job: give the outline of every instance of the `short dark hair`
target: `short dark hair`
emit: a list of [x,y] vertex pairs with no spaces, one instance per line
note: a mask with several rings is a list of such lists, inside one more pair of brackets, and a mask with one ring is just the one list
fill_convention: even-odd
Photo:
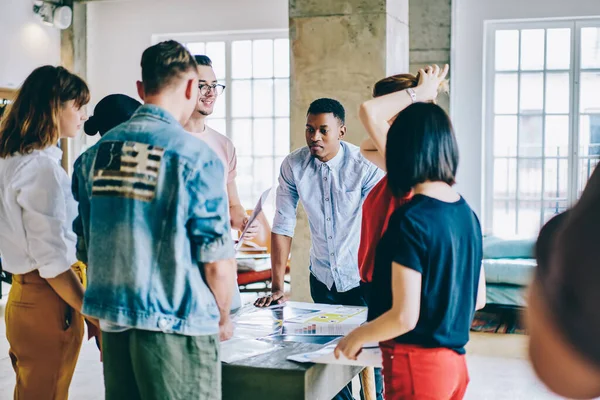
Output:
[[155,94],[172,83],[183,74],[190,70],[197,71],[197,64],[194,58],[183,45],[173,40],[161,42],[146,49],[143,54],[141,61],[143,90],[148,94]]
[[451,121],[445,111],[437,105],[430,103],[415,103],[400,112],[388,132],[386,150],[386,164],[388,175],[388,184],[394,195],[398,197],[406,195],[415,185],[428,181],[441,181],[453,186],[454,182],[459,160],[459,151]]
[[212,61],[208,56],[204,55],[194,55],[194,58],[197,64],[199,65],[212,67]]
[[343,126],[345,123],[345,109],[339,101],[333,99],[327,98],[321,98],[312,102],[309,107],[307,114],[314,114],[312,115],[332,113],[341,123]]

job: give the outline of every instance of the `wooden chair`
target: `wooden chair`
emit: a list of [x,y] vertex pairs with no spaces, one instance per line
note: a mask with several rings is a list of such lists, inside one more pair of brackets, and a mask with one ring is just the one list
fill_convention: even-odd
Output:
[[[255,238],[248,242],[245,242],[240,249],[240,252],[250,252],[258,254],[271,254],[271,227],[263,212],[256,217],[259,222],[259,230]],[[263,292],[269,289],[269,285],[271,281],[271,269],[260,271],[250,271],[238,272],[238,283],[241,292]],[[264,287],[254,288],[248,288],[248,284],[263,283]],[[285,271],[287,275],[289,272],[289,261]],[[251,216],[252,210],[247,210],[247,214]]]

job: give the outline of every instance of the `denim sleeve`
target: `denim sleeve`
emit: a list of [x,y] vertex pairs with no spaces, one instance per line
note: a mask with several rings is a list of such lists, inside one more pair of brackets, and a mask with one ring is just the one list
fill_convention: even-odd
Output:
[[190,196],[190,214],[187,227],[189,236],[196,254],[197,261],[204,263],[213,262],[233,258],[235,254],[234,245],[232,241],[228,210],[228,202],[224,179],[224,167],[221,161],[215,158],[200,167],[194,174],[187,185]]
[[371,190],[385,175],[383,171],[376,166],[370,162],[365,160],[367,167],[361,194],[363,199],[368,195]]
[[88,260],[87,251],[87,246],[83,226],[82,215],[89,215],[89,199],[85,191],[85,182],[81,181],[82,177],[81,170],[81,158],[75,161],[71,187],[72,193],[75,200],[78,204],[78,214],[72,225],[73,230],[77,237],[76,250],[76,256],[79,261],[87,264]]
[[296,214],[299,197],[293,176],[289,158],[288,156],[283,162],[280,170],[279,183],[276,194],[276,210],[272,230],[273,233],[290,237],[293,237],[296,224]]

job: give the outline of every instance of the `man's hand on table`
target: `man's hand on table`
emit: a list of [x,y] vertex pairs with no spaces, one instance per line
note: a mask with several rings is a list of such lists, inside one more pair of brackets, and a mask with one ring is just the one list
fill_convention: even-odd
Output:
[[219,324],[219,331],[220,341],[225,341],[229,339],[233,336],[234,327],[229,316],[228,315],[225,319],[220,321]]
[[267,307],[273,305],[280,304],[284,303],[287,299],[287,297],[282,290],[277,290],[273,292],[268,296],[259,298],[255,301],[254,305],[257,307]]

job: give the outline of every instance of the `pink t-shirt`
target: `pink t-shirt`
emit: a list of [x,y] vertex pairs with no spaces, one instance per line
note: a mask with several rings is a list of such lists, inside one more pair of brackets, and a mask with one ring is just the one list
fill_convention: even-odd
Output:
[[236,177],[237,159],[235,148],[231,140],[213,129],[206,125],[204,132],[189,132],[194,136],[206,142],[221,160],[225,168],[225,181],[226,185],[234,181]]

